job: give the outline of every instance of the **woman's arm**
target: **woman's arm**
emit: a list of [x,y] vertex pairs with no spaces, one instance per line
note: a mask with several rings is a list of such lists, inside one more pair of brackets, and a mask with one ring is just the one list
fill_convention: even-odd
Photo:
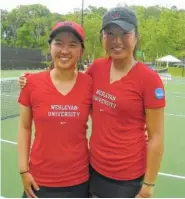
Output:
[[162,159],[164,147],[164,108],[159,108],[155,109],[146,109],[146,125],[149,139],[148,141],[147,160],[147,169],[145,175],[144,182],[151,184],[155,184],[156,179],[158,172],[160,168],[160,164]]
[[30,107],[27,107],[23,105],[20,105],[20,114],[19,125],[18,142],[18,151],[19,167],[19,171],[22,172],[29,170],[29,156],[31,143],[32,125],[32,112]]
[[148,138],[147,161],[147,167],[144,179],[144,183],[138,196],[140,193],[140,197],[151,197],[153,192],[153,188],[155,184],[156,178],[159,171],[164,149],[164,108],[157,108],[155,109],[147,109],[145,110],[146,114],[146,126],[148,134]]

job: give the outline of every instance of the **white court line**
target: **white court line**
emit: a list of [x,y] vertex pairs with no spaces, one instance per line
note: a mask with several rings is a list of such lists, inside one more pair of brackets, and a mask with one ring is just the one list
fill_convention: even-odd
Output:
[[181,98],[185,98],[185,96],[177,95],[167,95],[167,99],[173,97]]
[[173,79],[171,80],[172,84],[174,82],[185,82],[185,78],[181,79]]
[[167,93],[178,94],[180,94],[185,95],[185,93],[177,92],[173,92],[167,91]]
[[1,140],[1,141],[7,143],[16,145],[18,143],[15,142],[2,139]]
[[171,83],[174,85],[184,85],[185,83]]
[[[185,179],[185,176],[176,175],[172,174],[159,172],[158,174],[162,176],[173,178],[181,179]],[[11,144],[15,144],[14,145],[18,143],[6,140],[1,139],[1,141]]]
[[181,98],[185,98],[185,96],[176,96],[176,95],[173,97]]
[[170,116],[181,117],[185,117],[185,115],[179,114],[171,114],[168,113],[164,115]]
[[2,98],[4,96],[9,97],[13,97],[18,98],[18,95],[14,96],[16,95],[3,94],[1,94]]
[[173,175],[174,174],[163,173],[159,172],[159,175],[168,177],[181,179],[185,179],[185,176]]
[[167,81],[168,83],[167,84],[181,85],[185,84],[185,81],[180,81],[182,80],[178,81],[179,80],[175,81]]

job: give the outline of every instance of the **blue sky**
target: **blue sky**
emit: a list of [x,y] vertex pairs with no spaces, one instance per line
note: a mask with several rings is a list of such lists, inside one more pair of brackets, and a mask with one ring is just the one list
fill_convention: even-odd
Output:
[[[61,0],[17,0],[13,1],[9,1],[3,0],[5,1],[1,1],[1,3],[0,8],[9,10],[9,11],[19,5],[25,5],[39,3],[44,5],[48,7],[51,11],[52,12],[57,12],[62,14],[66,14],[67,12],[71,11],[75,8],[81,8],[81,1],[83,0],[69,0],[65,1]],[[174,5],[181,9],[185,9],[185,0],[122,0],[84,0],[84,7],[88,7],[89,5],[98,6],[102,6],[108,8],[115,7],[118,3],[122,3],[124,6],[124,2],[125,3],[129,5],[138,5],[149,6],[158,4],[166,7],[170,7]],[[63,3],[61,2],[65,2],[65,4]]]

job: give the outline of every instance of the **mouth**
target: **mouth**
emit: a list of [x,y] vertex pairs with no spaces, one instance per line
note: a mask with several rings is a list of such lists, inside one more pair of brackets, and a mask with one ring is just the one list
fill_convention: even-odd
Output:
[[124,50],[126,48],[122,47],[113,47],[110,49],[116,52],[120,52]]
[[61,62],[62,61],[66,61],[70,60],[70,58],[64,57],[60,57]]

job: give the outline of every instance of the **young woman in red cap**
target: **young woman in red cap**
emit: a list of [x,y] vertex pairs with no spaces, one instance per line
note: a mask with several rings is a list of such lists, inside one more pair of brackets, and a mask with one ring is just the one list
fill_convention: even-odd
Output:
[[[91,166],[90,183],[90,192],[93,196],[100,197],[128,198],[131,197],[151,197],[160,165],[163,153],[164,119],[164,114],[165,100],[163,84],[159,76],[147,66],[140,62],[136,62],[135,55],[136,47],[138,40],[138,28],[136,15],[128,9],[119,7],[110,10],[104,17],[101,33],[103,37],[103,42],[108,58],[96,59],[87,72],[92,77],[93,83],[93,100],[92,123],[92,133],[90,141],[90,162]],[[149,136],[148,145],[145,135],[146,128]]]
[[[163,152],[164,122],[164,116],[165,98],[163,85],[159,76],[147,66],[140,62],[137,62],[135,58],[136,47],[138,40],[138,28],[136,15],[128,9],[120,7],[112,9],[104,16],[101,33],[103,38],[103,42],[108,58],[96,59],[87,72],[92,78],[93,84],[92,134],[90,140],[90,192],[93,197],[112,197],[116,198],[143,197],[150,197],[152,196],[157,174],[159,170]],[[145,135],[146,128],[149,136],[148,145]],[[24,80],[19,83],[24,86]]]
[[[54,27],[50,35],[49,41],[50,51],[52,59],[53,69],[35,74],[30,74],[27,78],[27,86],[22,89],[18,100],[20,104],[20,115],[18,143],[19,168],[24,188],[24,193],[23,197],[64,198],[79,198],[88,197],[89,162],[88,151],[88,146],[86,136],[87,123],[91,101],[92,87],[92,81],[90,76],[76,71],[76,64],[84,50],[84,35],[83,28],[79,25],[73,22],[59,22]],[[32,147],[31,148],[32,126],[32,120],[35,126],[35,133]]]

